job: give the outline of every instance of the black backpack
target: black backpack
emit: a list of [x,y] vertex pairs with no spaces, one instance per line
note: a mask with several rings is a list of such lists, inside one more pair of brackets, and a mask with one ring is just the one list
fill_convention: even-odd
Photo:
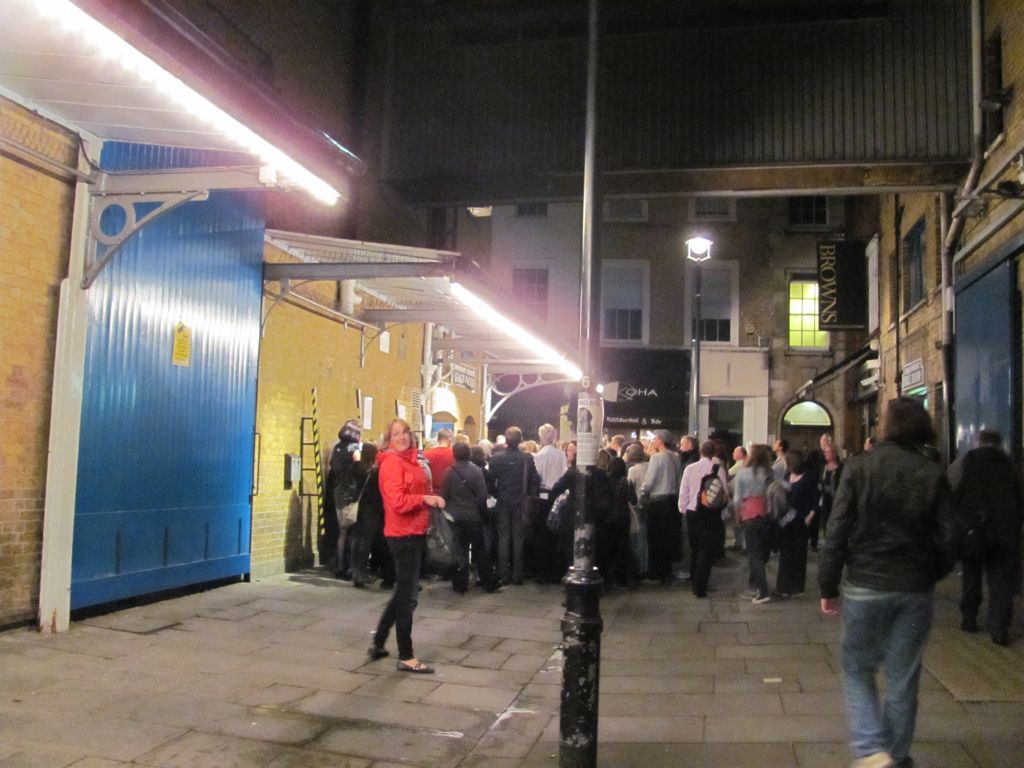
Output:
[[701,479],[698,502],[701,507],[713,511],[719,511],[725,508],[728,503],[728,490],[721,480],[720,475],[720,467],[719,463],[714,463],[708,473]]

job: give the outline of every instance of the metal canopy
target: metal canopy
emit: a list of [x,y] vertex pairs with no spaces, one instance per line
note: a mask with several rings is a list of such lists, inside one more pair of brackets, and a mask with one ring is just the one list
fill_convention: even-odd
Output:
[[[0,0],[0,95],[10,97],[86,135],[105,140],[252,154],[254,144],[243,144],[236,127],[244,127],[309,172],[323,176],[343,198],[348,196],[347,172],[359,172],[363,166],[356,157],[328,137],[296,121],[281,102],[261,92],[253,79],[224,63],[214,61],[207,50],[193,46],[149,4],[115,4],[91,0],[75,0],[102,31],[116,35],[173,78],[230,117],[227,121],[202,110],[191,97],[172,97],[152,80],[155,70],[138,68],[104,47],[103,41],[67,20],[46,15],[56,4],[50,0]],[[248,102],[224,94],[247,92]]]
[[[293,257],[296,261],[264,263],[264,279],[268,282],[280,282],[284,291],[295,281],[322,280],[352,280],[363,299],[353,311],[352,319],[380,327],[410,323],[433,323],[441,327],[434,341],[434,350],[446,360],[471,364],[498,364],[503,373],[545,373],[553,370],[553,364],[525,341],[500,332],[486,319],[463,305],[452,294],[452,282],[458,282],[493,307],[503,309],[508,303],[478,268],[456,252],[348,240],[268,229],[265,235],[266,242]],[[517,316],[516,321],[542,340],[549,335],[546,329],[534,327]]]

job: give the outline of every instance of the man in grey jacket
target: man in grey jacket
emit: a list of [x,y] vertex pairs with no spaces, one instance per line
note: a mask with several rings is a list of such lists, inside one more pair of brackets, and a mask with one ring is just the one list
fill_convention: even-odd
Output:
[[[935,440],[931,421],[919,401],[899,397],[888,404],[882,427],[882,440],[873,451],[856,456],[846,464],[834,502],[819,572],[822,612],[827,615],[840,614],[839,581],[845,568],[842,590],[843,633],[841,655],[843,686],[850,718],[854,768],[908,768],[914,764],[909,754],[915,728],[921,663],[932,620],[934,583],[951,571],[956,559],[957,530],[948,483],[940,466],[918,450]],[[885,700],[880,703],[875,681],[876,672],[884,666],[886,678]]]
[[672,579],[673,545],[678,541],[679,533],[673,534],[673,525],[676,532],[681,528],[676,503],[681,473],[681,460],[674,448],[674,436],[666,430],[656,430],[653,434],[653,445],[655,452],[650,459],[647,471],[641,486],[641,502],[647,510],[649,553],[649,577],[670,584]]

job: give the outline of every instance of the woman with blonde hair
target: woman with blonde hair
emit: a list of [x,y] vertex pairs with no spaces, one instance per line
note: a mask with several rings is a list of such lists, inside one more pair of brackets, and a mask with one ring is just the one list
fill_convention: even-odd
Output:
[[735,481],[734,505],[737,515],[737,519],[743,530],[748,562],[750,584],[753,591],[752,602],[759,605],[770,602],[771,598],[766,575],[766,566],[774,538],[774,525],[768,517],[766,489],[774,478],[772,467],[773,456],[769,445],[758,444],[751,447],[745,466],[738,471]]
[[401,419],[393,419],[388,426],[384,447],[377,457],[379,484],[384,510],[384,535],[393,558],[395,570],[395,589],[381,617],[368,653],[373,660],[390,655],[384,647],[393,624],[395,628],[399,655],[397,671],[419,673],[433,673],[435,669],[415,658],[411,636],[413,614],[417,604],[418,584],[431,507],[445,508],[445,500],[440,496],[430,494],[432,484],[417,459],[417,449],[409,423]]

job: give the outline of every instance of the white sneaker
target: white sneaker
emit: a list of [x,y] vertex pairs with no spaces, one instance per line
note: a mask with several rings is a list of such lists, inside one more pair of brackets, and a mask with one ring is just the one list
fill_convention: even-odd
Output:
[[889,753],[882,751],[854,760],[850,768],[892,768],[894,765],[893,759]]
[[757,596],[755,595],[752,599],[752,604],[763,604],[768,603],[772,601],[772,597],[769,595]]

